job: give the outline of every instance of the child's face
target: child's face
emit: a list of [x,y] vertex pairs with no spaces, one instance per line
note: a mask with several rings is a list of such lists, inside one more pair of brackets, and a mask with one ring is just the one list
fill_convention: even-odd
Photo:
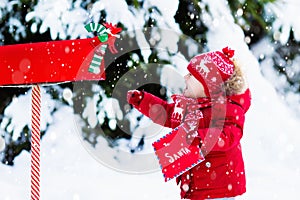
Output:
[[203,86],[193,75],[189,73],[190,74],[188,74],[184,76],[186,87],[183,92],[183,94],[185,97],[194,98],[206,97]]

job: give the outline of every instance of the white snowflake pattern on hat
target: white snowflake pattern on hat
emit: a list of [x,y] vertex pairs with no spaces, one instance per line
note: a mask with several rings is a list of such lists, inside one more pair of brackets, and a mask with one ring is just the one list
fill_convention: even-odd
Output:
[[233,73],[233,68],[231,63],[228,63],[228,61],[223,59],[218,53],[211,53],[211,57],[214,62],[218,65],[219,70],[220,70],[224,73],[230,75]]

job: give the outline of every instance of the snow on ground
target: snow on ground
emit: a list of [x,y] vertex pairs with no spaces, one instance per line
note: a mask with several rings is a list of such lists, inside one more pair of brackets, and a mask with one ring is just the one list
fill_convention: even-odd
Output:
[[[82,145],[79,139],[74,118],[69,116],[73,115],[72,108],[65,107],[56,112],[53,118],[55,122],[50,127],[41,144],[41,199],[55,199],[74,200],[99,199],[103,200],[126,199],[143,199],[147,200],[158,199],[162,199],[171,200],[178,199],[179,191],[174,181],[165,183],[163,178],[160,172],[138,175],[127,174],[118,172],[102,165],[93,158]],[[30,153],[24,152],[16,158],[14,167],[0,165],[0,176],[1,200],[30,199]],[[102,148],[108,148],[107,146]]]

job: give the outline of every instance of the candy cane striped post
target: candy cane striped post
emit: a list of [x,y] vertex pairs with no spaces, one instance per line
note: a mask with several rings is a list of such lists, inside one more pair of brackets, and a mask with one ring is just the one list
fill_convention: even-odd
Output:
[[41,96],[40,87],[39,85],[35,85],[32,89],[32,97],[31,124],[31,128],[32,126],[31,135],[31,200],[39,200],[40,198],[40,125],[41,103]]

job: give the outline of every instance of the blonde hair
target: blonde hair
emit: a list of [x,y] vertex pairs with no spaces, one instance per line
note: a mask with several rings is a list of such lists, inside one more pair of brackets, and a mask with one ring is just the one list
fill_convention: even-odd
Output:
[[243,72],[239,62],[235,59],[233,59],[234,66],[235,66],[233,74],[227,81],[225,81],[223,86],[224,86],[225,91],[227,96],[233,95],[240,94],[244,92],[247,86],[246,79]]

